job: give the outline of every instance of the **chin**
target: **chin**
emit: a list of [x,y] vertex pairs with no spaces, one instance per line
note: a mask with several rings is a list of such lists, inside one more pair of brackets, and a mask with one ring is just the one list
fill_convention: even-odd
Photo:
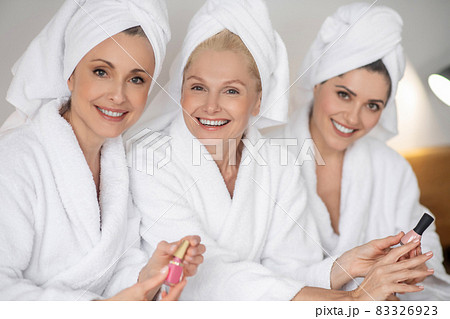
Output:
[[103,131],[96,133],[100,136],[104,138],[115,138],[121,135],[124,132],[121,130],[113,130],[109,129],[111,130],[101,130]]
[[340,152],[345,151],[354,141],[355,140],[349,141],[340,140],[339,138],[337,139],[333,139],[328,141],[328,143],[327,143],[330,148]]

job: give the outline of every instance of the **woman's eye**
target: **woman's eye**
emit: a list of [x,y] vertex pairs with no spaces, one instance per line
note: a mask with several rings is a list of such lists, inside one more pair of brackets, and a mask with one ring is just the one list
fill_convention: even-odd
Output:
[[106,71],[105,71],[101,69],[96,69],[95,71],[94,69],[94,74],[95,74],[100,77],[102,77],[106,76]]
[[237,90],[233,89],[229,89],[225,92],[228,94],[234,94],[232,95],[236,94],[240,94],[239,93]]
[[196,85],[197,86],[193,86],[191,89],[191,90],[198,91],[202,91],[203,89],[203,87]]
[[140,84],[144,83],[144,80],[140,77],[133,77],[131,80],[132,83],[136,84]]
[[343,91],[338,91],[338,96],[344,99],[348,99],[349,98],[349,94],[347,92]]
[[378,111],[380,108],[378,104],[374,103],[370,103],[369,102],[368,107],[371,111]]

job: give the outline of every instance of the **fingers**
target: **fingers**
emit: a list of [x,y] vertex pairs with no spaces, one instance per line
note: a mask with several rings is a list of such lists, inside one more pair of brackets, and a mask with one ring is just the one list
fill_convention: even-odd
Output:
[[198,265],[202,263],[204,259],[205,258],[201,255],[196,255],[198,256],[186,256],[185,259],[185,264],[191,264]]
[[380,249],[385,249],[395,245],[399,244],[401,239],[404,235],[404,232],[400,231],[397,235],[393,236],[390,236],[383,238],[375,240],[377,245]]
[[398,247],[392,249],[382,260],[383,263],[393,263],[399,260],[402,256],[406,254],[410,251],[414,249],[419,245],[420,245],[420,240],[416,240],[414,241],[409,243],[405,245]]
[[403,260],[399,262],[395,265],[392,267],[400,267],[412,269],[420,266],[433,257],[433,253],[430,251],[425,254],[419,255],[415,257],[405,260]]
[[184,288],[187,283],[187,280],[184,278],[181,282],[172,287],[171,288],[168,294],[163,293],[162,296],[162,301],[177,301],[179,298]]
[[394,289],[393,290],[397,293],[402,293],[400,294],[409,293],[418,292],[423,290],[424,288],[423,286],[411,285],[410,285],[403,283],[398,283],[400,284],[396,284]]
[[157,274],[149,279],[137,284],[138,285],[139,285],[140,291],[145,297],[149,291],[158,287],[162,284],[167,276],[168,271],[168,267],[166,266]]
[[385,301],[400,301],[400,299],[394,294],[392,294],[388,296]]
[[198,267],[199,266],[195,264],[191,264],[187,263],[189,264],[185,264],[184,268],[184,272],[185,276],[189,277],[193,276],[197,273]]
[[180,243],[184,240],[188,240],[190,245],[194,247],[200,244],[201,240],[200,236],[194,235],[189,235],[191,236],[186,236],[182,238],[179,242]]
[[178,244],[176,243],[169,243],[166,241],[162,241],[160,242],[159,242],[155,251],[153,254],[154,255],[164,255],[162,256],[168,255],[172,255],[175,251],[178,246]]
[[420,269],[402,269],[404,270],[397,271],[394,273],[390,274],[390,280],[392,280],[392,282],[403,283],[408,280],[414,280],[414,279],[426,277],[433,274],[433,272],[430,272],[426,270]]

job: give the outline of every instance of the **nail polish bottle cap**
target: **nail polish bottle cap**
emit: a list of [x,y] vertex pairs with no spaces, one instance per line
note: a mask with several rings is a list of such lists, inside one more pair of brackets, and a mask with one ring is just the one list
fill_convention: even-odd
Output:
[[426,213],[424,213],[416,227],[415,226],[414,230],[418,235],[422,235],[423,233],[429,226],[434,220],[434,218],[428,214]]
[[187,250],[189,246],[189,241],[187,240],[183,240],[183,241],[176,251],[175,250],[174,256],[182,260],[184,257]]

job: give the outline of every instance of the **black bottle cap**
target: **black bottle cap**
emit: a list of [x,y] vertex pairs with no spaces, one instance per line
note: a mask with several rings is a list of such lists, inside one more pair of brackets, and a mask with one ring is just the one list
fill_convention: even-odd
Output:
[[424,213],[414,230],[418,235],[422,235],[423,233],[430,225],[434,220],[434,218],[428,214],[426,213]]

